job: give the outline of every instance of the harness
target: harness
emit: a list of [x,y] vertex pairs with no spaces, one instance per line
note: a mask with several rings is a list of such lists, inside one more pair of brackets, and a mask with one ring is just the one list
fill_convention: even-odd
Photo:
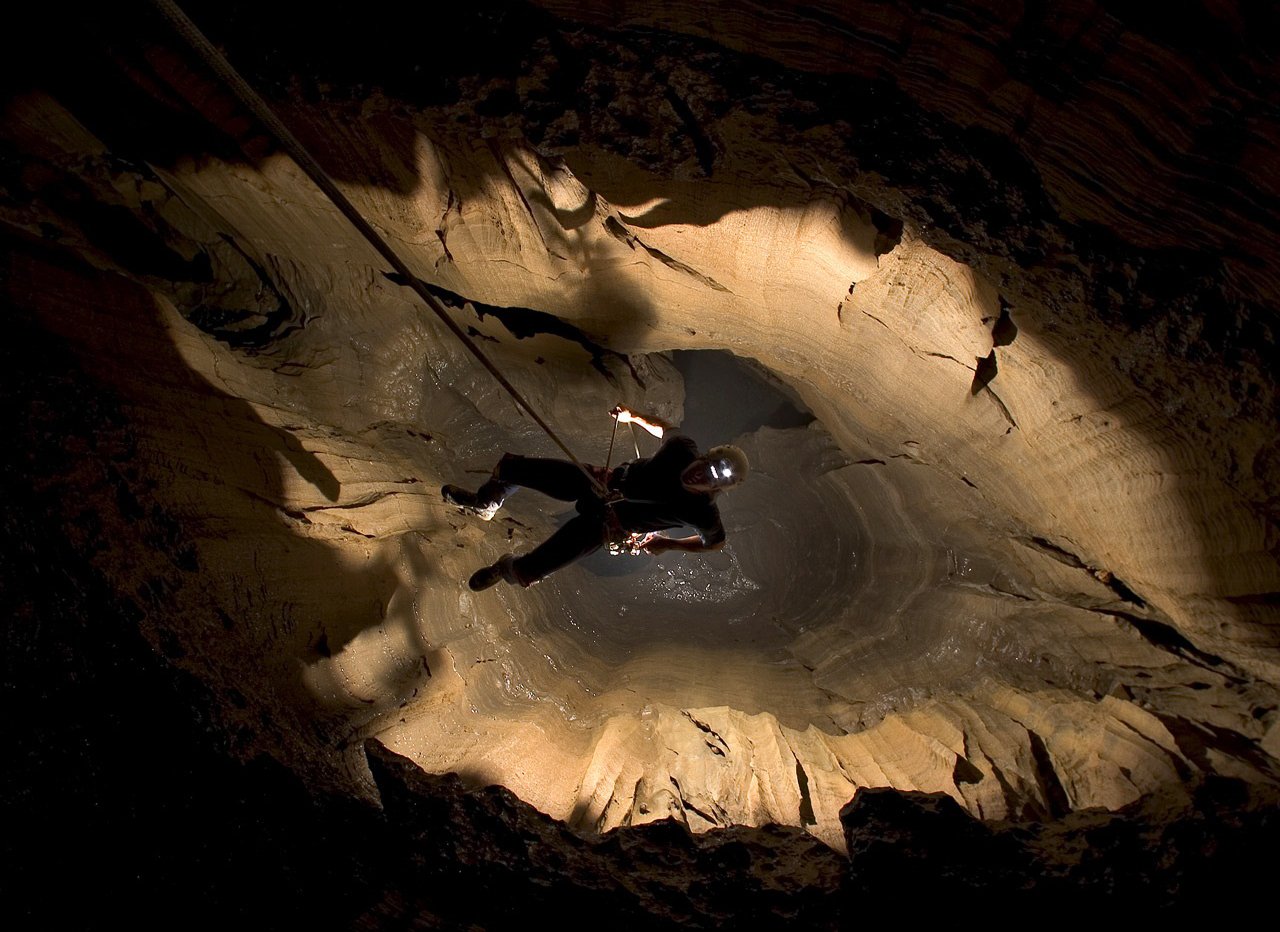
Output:
[[[626,498],[621,490],[630,466],[628,462],[611,471],[607,464],[604,470],[603,483],[607,491],[606,496],[600,499],[603,510],[607,550],[612,555],[637,555],[641,553],[641,545],[646,535],[639,532],[630,532],[623,528],[614,506]],[[616,434],[616,420],[614,429]]]
[[[629,464],[618,467],[616,480],[610,467],[619,419],[614,415],[609,447],[603,472],[603,486],[607,492],[601,499],[605,519],[606,545],[609,553],[614,556],[623,554],[638,555],[640,536],[624,530],[613,506],[624,498],[620,488]],[[637,441],[636,443],[637,457],[639,456]],[[634,426],[631,426],[634,441]]]

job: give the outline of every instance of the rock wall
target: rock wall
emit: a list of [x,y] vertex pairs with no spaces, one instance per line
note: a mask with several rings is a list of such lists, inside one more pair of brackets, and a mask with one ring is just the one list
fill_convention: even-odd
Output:
[[[531,589],[465,590],[472,569],[544,538],[563,509],[523,494],[489,525],[459,516],[437,498],[440,482],[478,482],[503,448],[552,455],[555,448],[397,282],[327,200],[153,16],[97,13],[55,47],[15,50],[2,139],[6,298],[30,342],[53,341],[112,420],[67,423],[57,444],[33,426],[21,478],[47,474],[45,516],[117,599],[147,643],[201,685],[232,760],[269,755],[318,790],[377,799],[363,744],[369,736],[428,771],[509,788],[522,801],[589,834],[673,817],[693,830],[782,823],[844,849],[841,808],[862,787],[944,793],[980,819],[1047,819],[1159,797],[1183,815],[1205,781],[1226,776],[1264,790],[1276,780],[1276,481],[1269,164],[1262,154],[1277,128],[1260,28],[1241,14],[1185,10],[1166,22],[1078,3],[1049,14],[982,7],[735,10],[615,5],[604,12],[554,3],[396,14],[373,44],[289,8],[191,7],[351,198],[584,459],[603,459],[609,406],[620,401],[678,420],[687,399],[669,350],[722,349],[764,366],[817,415],[809,427],[761,428],[737,437],[755,464],[750,484],[722,499],[730,545],[722,554],[574,567]],[[50,392],[15,400],[34,426]],[[77,504],[81,478],[104,489]]]

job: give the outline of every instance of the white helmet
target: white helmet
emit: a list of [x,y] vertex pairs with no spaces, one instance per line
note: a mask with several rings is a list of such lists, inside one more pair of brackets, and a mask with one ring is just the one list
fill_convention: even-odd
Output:
[[702,458],[707,464],[711,484],[719,488],[731,487],[745,480],[749,471],[749,462],[744,452],[737,446],[726,444],[711,448]]

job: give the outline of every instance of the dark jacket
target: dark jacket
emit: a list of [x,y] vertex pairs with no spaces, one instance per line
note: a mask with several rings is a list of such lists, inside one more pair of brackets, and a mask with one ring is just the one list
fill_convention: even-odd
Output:
[[609,487],[623,494],[625,500],[615,503],[613,508],[623,528],[628,531],[644,532],[683,527],[695,528],[704,543],[713,546],[725,540],[725,533],[713,494],[686,490],[680,481],[681,473],[700,455],[692,439],[682,435],[671,435],[652,457],[637,459],[618,467],[610,474]]

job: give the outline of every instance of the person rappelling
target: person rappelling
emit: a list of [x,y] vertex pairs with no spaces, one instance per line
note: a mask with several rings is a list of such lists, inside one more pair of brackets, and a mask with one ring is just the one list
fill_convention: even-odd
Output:
[[[668,551],[701,552],[717,550],[724,546],[726,536],[715,498],[744,480],[750,467],[743,451],[734,445],[719,445],[700,455],[693,439],[676,433],[667,437],[654,456],[637,458],[610,469],[613,441],[604,467],[505,453],[494,468],[491,478],[473,493],[456,485],[444,485],[441,491],[445,501],[489,521],[517,488],[530,488],[562,501],[575,501],[578,514],[536,548],[520,557],[509,553],[471,575],[468,587],[477,592],[502,581],[527,587],[606,545],[614,553],[657,555]],[[655,421],[617,405],[610,413],[614,419],[614,438],[619,423],[638,425],[660,439],[666,430]],[[698,532],[686,537],[670,537],[657,532],[685,526]]]

